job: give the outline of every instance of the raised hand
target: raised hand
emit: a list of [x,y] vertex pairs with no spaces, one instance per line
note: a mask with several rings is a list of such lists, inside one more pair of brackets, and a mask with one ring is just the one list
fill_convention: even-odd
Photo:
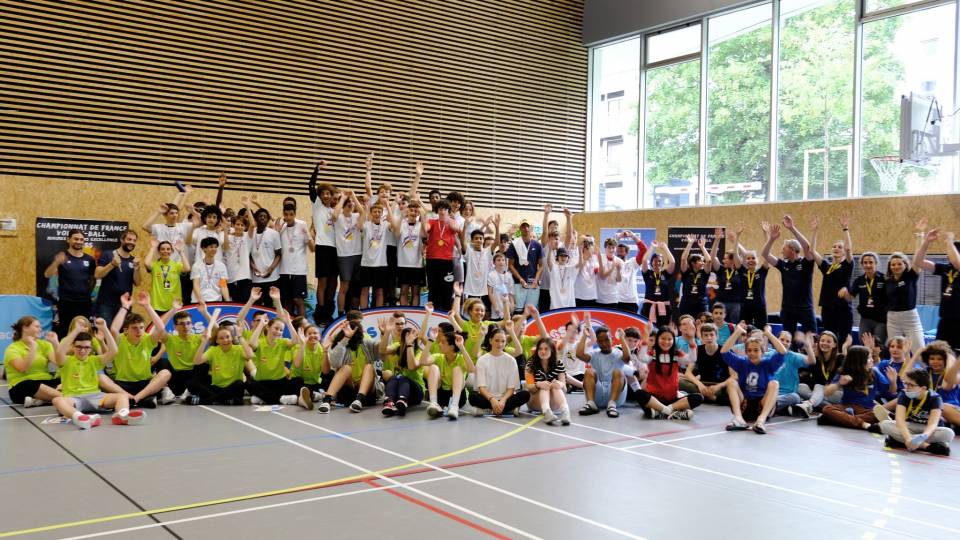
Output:
[[52,343],[56,343],[58,341],[58,337],[56,333],[52,331],[47,331],[44,336],[45,340]]
[[788,214],[783,216],[783,226],[789,230],[793,229],[795,224],[793,217]]
[[738,237],[741,237],[745,229],[745,225],[743,221],[738,221],[735,228],[737,238]]
[[861,341],[864,347],[866,347],[872,351],[875,345],[875,341],[874,337],[871,333],[865,332],[860,335]]
[[515,326],[513,320],[510,318],[506,318],[503,324],[504,327],[508,332],[513,330]]
[[218,180],[218,186],[223,187],[227,184],[227,177],[225,172],[222,172],[219,177]]
[[697,239],[697,243],[699,247],[704,248],[705,248],[706,241],[706,237],[702,235]]
[[423,161],[416,161],[415,164],[415,172],[417,176],[422,176],[424,172],[425,167]]
[[179,239],[178,238],[173,245],[174,249],[179,252],[183,251],[185,247],[183,240]]
[[433,303],[428,301],[424,306],[424,310],[428,316],[431,315],[434,311],[434,305]]
[[95,326],[103,332],[107,332],[107,325],[106,320],[100,317],[97,317],[94,322]]
[[761,230],[765,233],[769,233],[771,226],[770,222],[769,222],[765,220],[760,222]]
[[844,386],[848,384],[853,380],[851,375],[841,375],[839,379],[839,385]]
[[171,306],[174,311],[178,311],[183,308],[183,304],[181,300],[176,298],[172,301]]
[[915,225],[915,229],[920,232],[925,232],[928,225],[928,218],[925,216],[918,220]]
[[145,307],[150,305],[150,294],[144,291],[140,291],[137,295],[137,303],[140,305]]
[[544,214],[551,214],[553,209],[552,204],[546,203],[543,208]]
[[895,381],[898,377],[898,373],[896,369],[889,365],[887,365],[885,369],[885,373],[889,381]]
[[815,215],[811,220],[810,226],[812,230],[818,230],[821,224],[821,219],[819,215]]
[[323,159],[320,159],[317,164],[316,167],[319,169],[325,169],[327,166],[327,161]]
[[715,240],[722,238],[724,234],[723,228],[717,226],[714,230],[714,236]]
[[463,287],[462,283],[456,282],[454,282],[453,285],[454,293],[457,295],[461,295],[463,291]]
[[625,333],[623,329],[624,328],[618,328],[616,331],[616,336],[617,340],[621,343],[625,343]]
[[697,239],[696,235],[692,234],[687,234],[685,238],[687,244],[693,244],[696,240]]
[[840,224],[842,229],[849,229],[850,223],[850,216],[847,214],[843,214],[838,218],[839,224]]
[[569,208],[565,207],[563,209],[563,214],[567,217],[568,217],[572,216],[572,212]]
[[937,228],[934,228],[927,232],[925,236],[925,240],[929,242],[933,242],[939,238],[939,232]]
[[455,338],[455,342],[456,346],[460,349],[464,349],[464,339],[462,335],[456,333]]
[[529,313],[531,317],[536,317],[540,314],[537,308],[537,307],[532,304],[527,304],[525,308]]
[[348,339],[352,338],[358,329],[354,327],[351,323],[347,322],[349,323],[343,325],[342,330],[344,334]]
[[253,287],[251,290],[250,297],[254,302],[259,301],[262,296],[262,289],[259,287]]
[[270,299],[279,300],[281,296],[279,288],[275,287],[270,287],[269,292]]
[[372,152],[366,157],[365,162],[365,166],[368,171],[373,168],[372,167],[375,154],[376,153]]
[[129,311],[133,304],[130,293],[126,291],[120,298],[121,305],[129,312]]
[[775,240],[780,237],[781,233],[781,229],[779,225],[774,224],[770,226],[769,233],[768,231],[769,238]]

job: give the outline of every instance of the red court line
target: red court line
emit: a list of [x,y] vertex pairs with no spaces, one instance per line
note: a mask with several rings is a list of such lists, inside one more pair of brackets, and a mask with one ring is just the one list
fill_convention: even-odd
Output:
[[[499,540],[512,540],[508,537],[486,528],[474,522],[446,511],[421,500],[412,497],[392,488],[383,489],[384,492],[397,497],[454,521]],[[379,488],[384,486],[371,479],[364,481],[371,486]]]

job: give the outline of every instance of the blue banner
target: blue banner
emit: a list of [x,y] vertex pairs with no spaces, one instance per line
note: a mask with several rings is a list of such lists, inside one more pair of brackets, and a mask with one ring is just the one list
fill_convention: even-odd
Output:
[[[217,323],[227,321],[235,323],[244,304],[223,302],[214,302],[206,305],[211,316],[215,310],[220,308],[221,312],[218,317]],[[190,314],[192,322],[191,333],[200,334],[205,333],[207,326],[207,319],[201,312],[199,305],[192,304],[183,307],[182,311]],[[256,306],[252,306],[245,317],[248,328],[253,329],[253,317],[258,313],[267,313],[269,318],[273,319],[276,315],[275,309]],[[166,329],[167,333],[175,333],[173,317],[167,322]],[[290,337],[289,332],[286,328],[283,336]]]
[[[39,319],[45,332],[52,329],[53,315],[52,305],[47,301],[39,297],[23,295],[0,295],[0,355],[12,343],[13,335],[12,326],[21,316],[30,315]],[[0,365],[4,361],[0,356]]]

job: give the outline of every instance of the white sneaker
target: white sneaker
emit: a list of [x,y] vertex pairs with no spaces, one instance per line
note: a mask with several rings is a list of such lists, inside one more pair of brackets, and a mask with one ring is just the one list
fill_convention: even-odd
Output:
[[873,407],[873,413],[877,420],[881,422],[887,420],[891,419],[889,411],[881,405],[878,404]]
[[23,403],[24,408],[29,408],[41,406],[48,404],[46,401],[38,399],[33,398],[28,396],[24,398],[24,405]]
[[290,394],[292,395],[284,395],[279,398],[279,403],[283,405],[298,405],[298,396]]
[[553,413],[554,412],[547,407],[543,412],[544,420],[546,424],[553,426],[557,425],[559,420],[557,416]]
[[561,424],[565,426],[570,426],[571,420],[569,408],[564,408],[561,412],[560,418]]
[[191,396],[189,390],[185,390],[178,398],[179,400],[184,401],[188,401]]
[[684,410],[674,411],[666,418],[677,420],[690,420],[693,418],[694,414],[693,410],[687,409]]
[[299,398],[296,403],[307,410],[313,410],[314,406],[314,401],[310,390],[306,387],[302,387],[299,394]]
[[443,410],[438,403],[434,402],[430,402],[427,407],[426,411],[429,417],[433,419],[439,418],[443,414]]
[[457,420],[459,415],[459,409],[458,405],[453,405],[448,408],[447,414],[447,418],[452,421]]
[[325,401],[320,403],[318,407],[318,412],[321,413],[329,413],[331,410],[331,404]]
[[251,405],[262,405],[264,404],[263,400],[256,396],[252,396],[251,395],[250,400]]
[[362,411],[363,409],[363,405],[360,400],[355,400],[349,405],[349,410],[350,408],[351,412],[358,413]]
[[793,407],[795,408],[793,409],[798,412],[803,418],[810,418],[812,414],[813,410],[812,404],[809,402],[803,402]]
[[176,400],[176,396],[168,387],[164,387],[161,391],[159,401],[160,405],[167,405],[172,403]]

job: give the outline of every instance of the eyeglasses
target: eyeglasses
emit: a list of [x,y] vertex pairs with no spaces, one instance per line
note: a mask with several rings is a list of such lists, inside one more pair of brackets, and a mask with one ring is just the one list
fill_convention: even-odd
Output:
[[904,381],[903,384],[904,388],[921,388],[923,387],[915,383],[911,382]]
[[175,326],[186,325],[190,325],[190,321],[178,321],[180,322],[175,322]]
[[92,348],[92,346],[84,346],[74,345],[74,349],[79,351],[86,350],[91,350]]

